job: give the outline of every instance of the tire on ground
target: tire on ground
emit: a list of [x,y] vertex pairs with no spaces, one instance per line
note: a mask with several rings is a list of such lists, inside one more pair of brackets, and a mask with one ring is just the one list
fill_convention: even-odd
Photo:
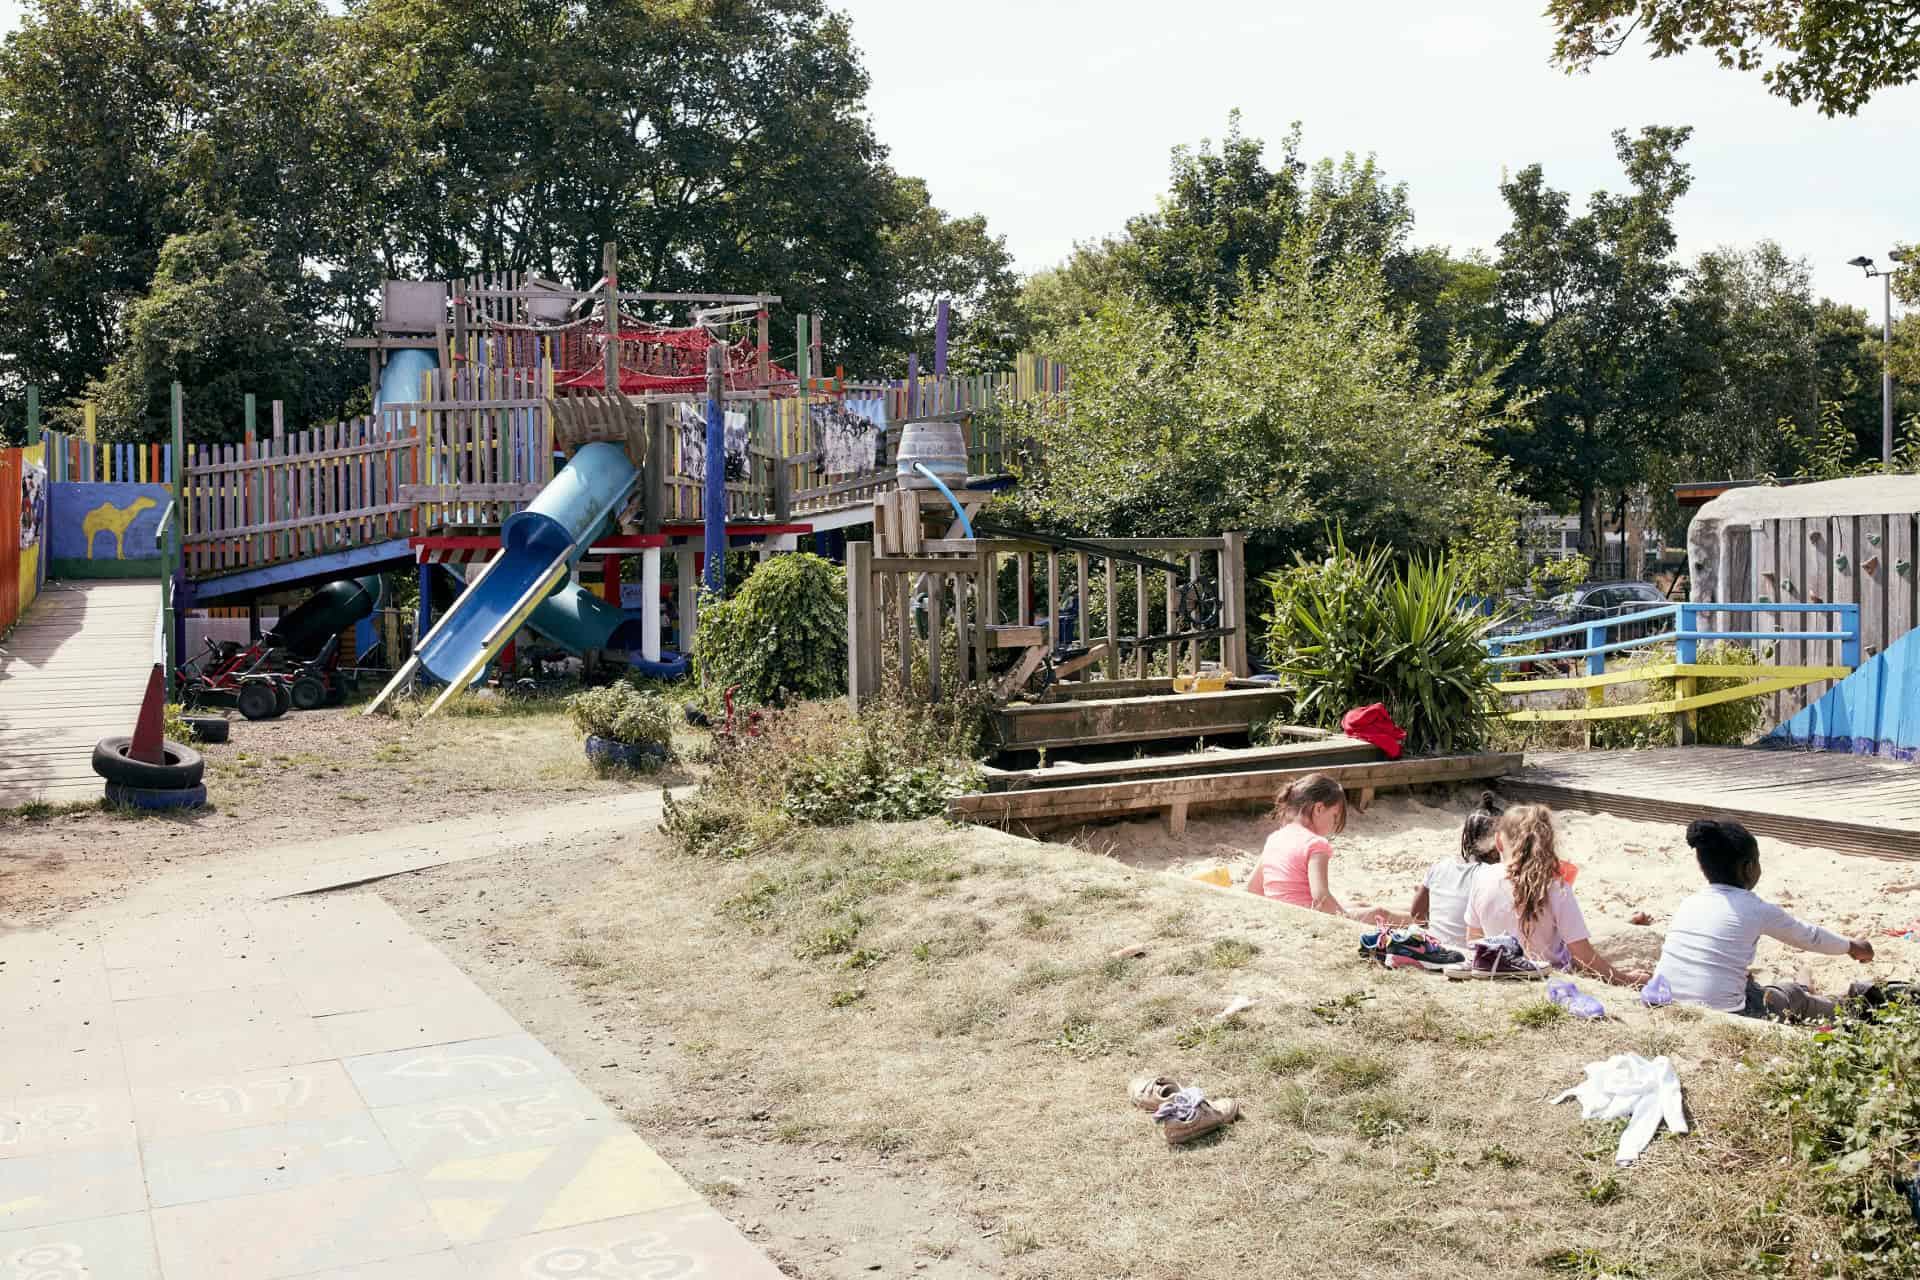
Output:
[[238,689],[237,706],[243,716],[250,720],[272,719],[282,714],[279,697],[268,682],[249,682]]
[[105,795],[107,803],[117,807],[150,810],[167,810],[205,807],[208,794],[204,785],[175,789],[151,789],[110,781],[106,784]]
[[278,708],[277,714],[282,715],[292,708],[291,692],[287,682],[277,679],[271,679],[269,683],[275,695]]
[[203,757],[191,747],[169,740],[162,740],[163,763],[153,764],[131,758],[128,754],[132,740],[124,735],[100,739],[96,744],[92,758],[93,771],[111,783],[154,790],[180,790],[200,785],[204,770]]
[[186,720],[196,740],[205,743],[226,743],[230,737],[230,723],[226,718],[218,716],[187,716]]

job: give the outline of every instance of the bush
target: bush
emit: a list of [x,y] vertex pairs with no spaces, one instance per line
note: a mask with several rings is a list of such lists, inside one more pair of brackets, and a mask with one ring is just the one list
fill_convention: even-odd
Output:
[[670,749],[676,708],[661,694],[643,691],[625,683],[615,683],[603,687],[584,690],[569,697],[565,704],[568,716],[576,729],[584,736],[595,736],[630,746],[658,746]]
[[163,710],[163,737],[184,744],[196,743],[196,739],[188,722],[184,705],[179,703],[166,703]]
[[664,831],[682,851],[709,856],[743,856],[769,846],[795,825],[823,826],[855,821],[904,821],[942,814],[948,798],[980,786],[971,761],[980,744],[981,721],[976,704],[962,698],[934,705],[877,701],[853,718],[839,705],[812,701],[766,714],[757,736],[742,738],[714,755],[711,772],[693,799],[670,805]]
[[[1700,708],[1696,713],[1695,741],[1701,745],[1743,745],[1761,729],[1770,714],[1770,698],[1749,697]],[[1642,749],[1671,746],[1674,739],[1670,714],[1594,721],[1594,746],[1606,749]],[[1608,701],[1618,703],[1666,701],[1680,697],[1677,678],[1665,677],[1634,684],[1609,686]],[[1742,645],[1726,642],[1699,646],[1695,660],[1702,665],[1743,665],[1755,662],[1755,655]],[[1704,693],[1749,682],[1747,677],[1711,678],[1697,678],[1697,692]],[[1650,649],[1636,662],[1647,665],[1674,662],[1675,654],[1671,644]]]
[[1417,557],[1398,566],[1386,549],[1350,552],[1336,532],[1331,555],[1323,562],[1300,561],[1264,579],[1274,602],[1264,618],[1270,665],[1294,694],[1294,714],[1300,723],[1332,729],[1351,708],[1380,702],[1407,733],[1408,751],[1443,753],[1478,749],[1486,740],[1490,717],[1499,709],[1482,639],[1489,620],[1466,611],[1467,588],[1446,558]]
[[1894,1280],[1920,1274],[1920,1233],[1916,1233],[1914,1181],[1920,1174],[1920,1005],[1892,1002],[1859,1021],[1847,1021],[1794,1047],[1785,1064],[1770,1074],[1764,1087],[1772,1110],[1790,1123],[1795,1156],[1809,1166],[1807,1174],[1822,1206],[1836,1226],[1844,1255],[1823,1272],[1866,1280]]
[[695,645],[702,684],[721,687],[738,685],[746,702],[768,704],[794,699],[828,698],[845,692],[847,655],[845,570],[812,554],[782,554],[760,565],[736,594],[726,600],[700,600]]

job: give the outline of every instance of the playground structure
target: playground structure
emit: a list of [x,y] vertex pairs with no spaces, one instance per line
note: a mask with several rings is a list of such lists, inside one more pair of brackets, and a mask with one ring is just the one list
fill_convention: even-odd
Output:
[[[893,491],[899,427],[916,415],[960,424],[979,472],[1003,472],[1008,449],[990,409],[1063,389],[1064,370],[1031,356],[1003,375],[947,375],[944,304],[932,376],[863,383],[821,369],[821,318],[798,318],[795,369],[768,357],[769,295],[674,295],[621,291],[611,245],[603,281],[586,291],[517,276],[446,282],[388,281],[375,335],[351,342],[368,350],[374,412],[355,420],[289,433],[277,403],[261,414],[249,396],[241,441],[187,445],[188,409],[176,391],[168,444],[117,446],[29,427],[68,510],[81,499],[73,485],[113,484],[94,522],[104,561],[81,572],[162,578],[164,656],[171,681],[188,657],[186,616],[212,609],[246,609],[257,646],[261,605],[295,606],[311,588],[406,570],[420,576],[422,608],[413,625],[397,632],[390,614],[353,620],[343,636],[356,661],[382,648],[384,669],[407,668],[460,684],[489,662],[512,661],[512,635],[523,626],[560,649],[668,675],[684,670],[702,581],[715,588],[728,549],[793,550],[803,536],[837,557],[846,529],[870,520],[874,498]],[[659,306],[692,308],[692,323],[676,327],[637,318]],[[481,575],[456,596],[443,580],[470,571]]]

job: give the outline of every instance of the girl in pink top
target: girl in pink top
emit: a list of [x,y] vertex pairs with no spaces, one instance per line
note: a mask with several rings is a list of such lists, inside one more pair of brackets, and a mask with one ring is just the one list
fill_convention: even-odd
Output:
[[1405,919],[1380,909],[1359,908],[1349,913],[1331,893],[1328,868],[1333,849],[1327,837],[1344,830],[1347,808],[1341,784],[1325,775],[1312,774],[1294,781],[1278,799],[1275,812],[1284,825],[1270,836],[1246,886],[1249,892],[1301,907],[1381,924],[1405,924]]

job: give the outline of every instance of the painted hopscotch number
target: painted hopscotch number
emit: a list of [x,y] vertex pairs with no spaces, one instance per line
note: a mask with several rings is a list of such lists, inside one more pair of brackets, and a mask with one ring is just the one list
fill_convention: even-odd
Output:
[[50,1137],[74,1137],[98,1132],[95,1120],[99,1110],[93,1103],[48,1103],[30,1111],[14,1113],[0,1112],[0,1149],[19,1144],[32,1132]]
[[424,1056],[410,1060],[391,1069],[389,1075],[410,1078],[445,1078],[464,1067],[483,1067],[505,1078],[537,1074],[539,1070],[537,1065],[524,1059],[504,1054],[469,1054],[465,1055]]
[[665,1251],[666,1239],[658,1235],[648,1235],[601,1248],[589,1247],[563,1247],[548,1251],[528,1260],[522,1272],[531,1280],[680,1280],[697,1275],[700,1270],[699,1262],[691,1256]]
[[312,1079],[299,1073],[282,1077],[255,1081],[242,1085],[223,1085],[184,1090],[179,1095],[182,1101],[193,1105],[218,1108],[227,1116],[243,1116],[253,1113],[255,1102],[253,1094],[266,1096],[274,1109],[284,1111],[303,1105],[312,1097]]
[[14,1253],[9,1260],[11,1270],[7,1280],[86,1280],[92,1274],[84,1264],[84,1250],[76,1243],[50,1243],[27,1247]]
[[559,1130],[585,1116],[578,1108],[569,1106],[558,1089],[539,1093],[491,1100],[485,1105],[455,1105],[424,1113],[411,1121],[416,1128],[452,1130],[472,1145],[483,1146],[510,1139],[537,1137]]

